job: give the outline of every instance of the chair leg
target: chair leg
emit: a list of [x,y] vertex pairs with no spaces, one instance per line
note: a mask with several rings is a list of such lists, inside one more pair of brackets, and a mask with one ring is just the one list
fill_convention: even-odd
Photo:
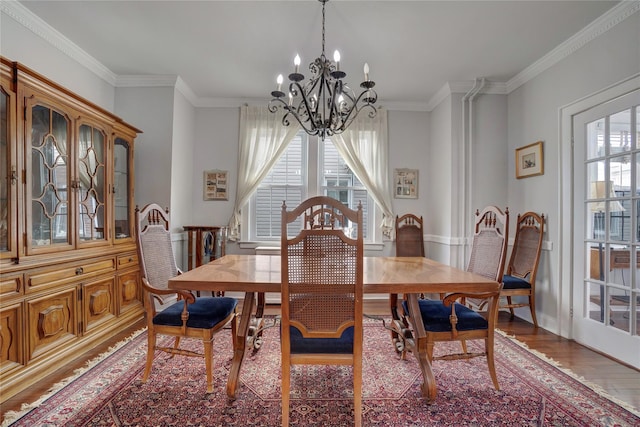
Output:
[[151,369],[155,353],[155,349],[156,339],[155,332],[154,334],[152,330],[147,332],[148,338],[148,343],[146,363],[145,370],[142,379],[142,383],[145,383],[148,379]]
[[354,360],[353,375],[354,399],[354,421],[355,427],[362,427],[362,358]]
[[492,334],[485,340],[485,348],[488,367],[489,372],[495,389],[499,391],[500,389],[496,373],[494,359],[494,339]]
[[529,296],[529,303],[531,314],[532,319],[535,328],[538,328],[538,324],[536,316],[535,305],[535,295],[533,291],[533,289],[531,293]]
[[[177,336],[175,339],[174,344],[174,349],[178,350],[177,349],[179,348],[181,337]],[[170,358],[172,358],[174,357],[176,353],[172,353],[170,356]]]
[[514,309],[512,306],[512,297],[510,296],[505,297],[507,298],[508,307],[511,315],[511,319],[514,319],[515,316]]
[[[429,362],[432,363],[433,361],[433,355],[435,342],[428,342],[426,348],[427,357]],[[418,350],[417,353],[419,353]]]
[[283,358],[282,363],[282,381],[281,385],[282,391],[282,427],[288,427],[289,423],[289,411],[290,389],[290,362],[287,358]]
[[213,337],[210,331],[206,331],[206,333],[203,337],[204,354],[206,371],[207,393],[213,393]]
[[467,349],[466,340],[460,340],[463,354],[467,354]]

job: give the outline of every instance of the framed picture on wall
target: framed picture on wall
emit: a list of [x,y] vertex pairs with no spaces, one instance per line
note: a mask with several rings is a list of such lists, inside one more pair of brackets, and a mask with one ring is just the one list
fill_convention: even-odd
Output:
[[228,172],[224,170],[206,170],[204,173],[204,187],[203,198],[205,201],[214,200],[228,200],[228,196],[227,192],[228,184],[227,178]]
[[414,199],[418,198],[418,169],[394,169],[394,198],[401,198]]
[[532,144],[522,147],[516,149],[515,157],[516,169],[516,178],[519,179],[544,174],[543,155],[543,144],[541,140]]

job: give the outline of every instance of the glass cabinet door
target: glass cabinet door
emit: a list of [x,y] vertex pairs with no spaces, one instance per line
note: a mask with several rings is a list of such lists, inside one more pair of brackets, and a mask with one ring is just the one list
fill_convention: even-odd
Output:
[[132,237],[132,223],[130,204],[130,192],[129,194],[131,176],[130,171],[131,163],[131,149],[130,142],[120,137],[116,137],[114,143],[114,184],[113,188],[114,198],[115,236],[116,241],[126,239]]
[[77,190],[78,222],[77,226],[79,242],[80,244],[91,241],[106,241],[108,233],[105,228],[106,220],[106,146],[107,140],[106,133],[100,129],[87,124],[83,124],[79,126],[78,137],[78,167],[74,185]]
[[17,254],[17,233],[16,210],[16,199],[18,182],[16,166],[16,110],[16,100],[15,93],[10,90],[10,82],[3,69],[0,91],[0,206],[0,258],[15,258]]
[[30,150],[31,164],[30,177],[31,181],[30,190],[31,205],[30,207],[31,227],[28,231],[28,247],[32,249],[43,249],[56,245],[71,244],[69,208],[69,191],[72,187],[70,163],[70,120],[66,115],[48,106],[35,104],[27,108],[30,133]]

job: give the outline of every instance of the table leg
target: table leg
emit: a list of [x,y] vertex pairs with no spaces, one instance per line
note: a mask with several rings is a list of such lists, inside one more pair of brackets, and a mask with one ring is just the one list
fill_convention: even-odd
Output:
[[235,399],[235,394],[238,388],[240,368],[243,361],[246,349],[247,339],[249,328],[251,322],[252,312],[255,305],[255,292],[246,292],[240,317],[240,323],[235,337],[234,338],[234,353],[227,384],[227,394],[230,399]]
[[413,340],[409,339],[405,340],[410,344],[410,349],[415,356],[421,369],[423,377],[423,383],[421,387],[422,394],[429,404],[435,401],[437,390],[435,377],[433,373],[430,361],[428,360],[426,348],[426,332],[423,325],[418,301],[418,294],[407,294],[410,315],[409,320],[414,332]]

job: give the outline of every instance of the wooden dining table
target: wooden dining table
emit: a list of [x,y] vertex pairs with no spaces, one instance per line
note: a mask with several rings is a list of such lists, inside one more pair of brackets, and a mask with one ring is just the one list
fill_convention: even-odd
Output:
[[[234,354],[227,384],[227,395],[234,400],[241,366],[249,346],[247,345],[253,313],[258,295],[262,296],[260,304],[264,304],[264,292],[280,292],[281,280],[281,258],[276,255],[226,255],[169,280],[169,288],[177,290],[204,291],[232,291],[245,293],[239,323],[234,340]],[[407,295],[410,312],[419,313],[418,294],[425,293],[478,292],[496,291],[499,287],[498,283],[479,275],[461,270],[423,257],[364,257],[364,294],[402,294]],[[422,344],[427,338],[421,321],[411,325],[414,336],[408,340],[407,347],[417,359],[423,375],[422,393],[429,403],[435,400],[437,390],[435,378],[429,361],[422,351],[411,351]],[[258,304],[256,317],[261,315],[261,308]]]

